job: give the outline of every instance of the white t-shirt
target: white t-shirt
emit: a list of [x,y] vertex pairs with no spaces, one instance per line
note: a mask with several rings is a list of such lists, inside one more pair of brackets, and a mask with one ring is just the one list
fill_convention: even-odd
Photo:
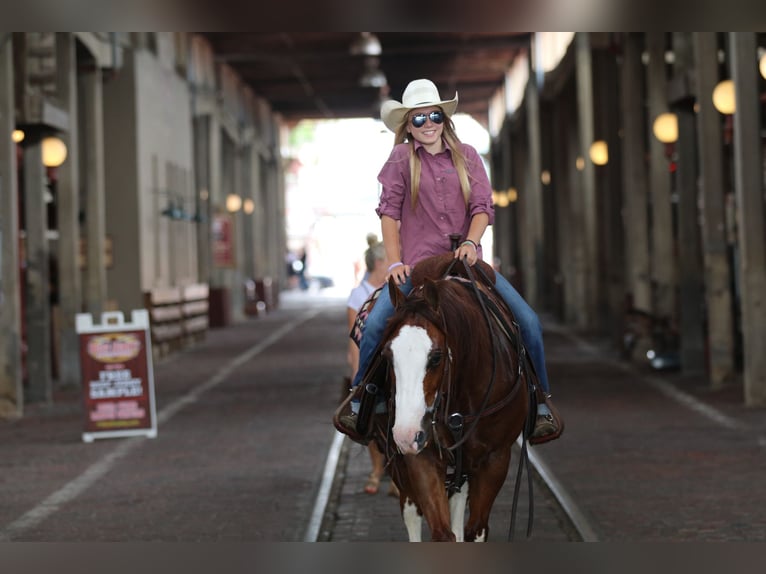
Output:
[[353,310],[357,311],[372,293],[375,291],[376,287],[371,284],[365,279],[360,282],[360,284],[353,288],[347,300],[347,306]]

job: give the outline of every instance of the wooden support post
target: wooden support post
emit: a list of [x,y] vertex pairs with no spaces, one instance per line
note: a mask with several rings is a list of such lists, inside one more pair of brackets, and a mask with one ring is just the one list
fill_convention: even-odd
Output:
[[623,200],[624,208],[622,222],[625,230],[626,248],[626,270],[628,291],[632,296],[632,307],[649,312],[652,308],[651,294],[649,244],[647,212],[648,200],[648,188],[645,155],[645,127],[643,115],[643,88],[640,37],[634,33],[625,33],[622,72],[623,166]]
[[[677,316],[675,291],[676,285],[676,257],[674,251],[674,244],[670,187],[669,161],[665,154],[665,144],[653,137],[649,139],[650,157],[650,181],[652,228],[651,234],[652,246],[652,274],[656,287],[654,302],[655,315],[675,321]],[[648,77],[649,121],[651,126],[658,115],[668,111],[665,54],[665,32],[646,32],[647,50],[649,54]]]
[[19,268],[19,246],[18,197],[16,163],[16,145],[9,136],[15,128],[14,75],[12,33],[0,33],[0,134],[4,135],[0,140],[0,418],[14,418],[23,415],[23,399],[21,345],[21,313],[20,308],[21,292]]
[[724,179],[723,170],[721,117],[713,105],[711,96],[718,79],[717,41],[715,32],[696,32],[694,35],[697,101],[699,108],[697,116],[698,132],[697,141],[702,190],[702,240],[705,271],[705,290],[707,314],[709,359],[708,364],[710,382],[713,388],[719,388],[734,377],[733,326],[731,288],[731,275],[726,238]]
[[700,240],[697,178],[696,123],[693,88],[689,78],[694,68],[690,34],[683,32],[675,32],[673,44],[675,56],[674,75],[671,93],[673,102],[672,108],[678,119],[679,136],[676,146],[677,157],[678,227],[678,253],[680,328],[680,356],[682,372],[687,375],[704,374],[706,370],[703,314],[704,302],[703,270]]
[[740,268],[741,311],[744,352],[744,383],[745,405],[750,406],[766,406],[766,308],[766,264],[764,206],[762,165],[764,160],[760,132],[760,103],[758,95],[758,71],[756,65],[756,38],[753,32],[731,32],[730,36],[732,71],[736,94],[736,112],[734,116],[734,154],[739,246],[741,263]]
[[76,315],[82,311],[81,269],[79,265],[80,245],[80,229],[79,216],[80,206],[78,112],[75,39],[72,33],[57,33],[57,68],[60,102],[67,111],[70,119],[70,131],[60,135],[67,146],[67,159],[58,169],[57,193],[58,249],[58,296],[59,321],[56,327],[60,344],[59,363],[59,383],[66,386],[81,386],[80,355],[80,343],[76,328]]
[[106,222],[104,159],[104,135],[102,73],[100,68],[95,67],[82,74],[80,86],[83,94],[84,126],[85,145],[84,149],[86,172],[85,184],[87,200],[86,235],[87,239],[85,289],[85,310],[94,316],[100,316],[103,310],[107,294],[105,259],[105,232]]
[[32,132],[27,135],[24,153],[24,187],[26,234],[25,242],[26,262],[26,289],[25,312],[27,332],[27,360],[29,383],[27,389],[27,398],[31,401],[48,403],[52,401],[51,356],[51,328],[49,294],[49,254],[47,234],[47,208],[45,200],[46,184],[46,177],[42,160],[41,134]]
[[597,325],[596,321],[598,314],[597,303],[598,299],[597,254],[597,204],[595,174],[595,166],[589,158],[589,149],[594,140],[593,66],[589,33],[576,33],[576,73],[580,144],[580,148],[585,159],[584,167],[581,173],[582,227],[584,234],[584,318],[587,328],[594,329]]

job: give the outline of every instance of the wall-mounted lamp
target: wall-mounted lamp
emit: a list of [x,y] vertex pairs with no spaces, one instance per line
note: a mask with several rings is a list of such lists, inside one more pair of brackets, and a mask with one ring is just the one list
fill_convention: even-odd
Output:
[[507,207],[511,203],[517,202],[518,196],[518,192],[513,186],[504,191],[493,191],[492,194],[493,203],[499,207]]
[[243,212],[249,215],[253,213],[255,208],[255,205],[253,200],[249,198],[248,198],[244,200],[243,205]]
[[226,201],[226,208],[228,212],[234,213],[240,210],[242,206],[242,199],[239,195],[231,193],[227,196]]
[[735,87],[733,81],[729,79],[719,82],[714,89],[712,96],[714,106],[720,113],[728,115],[730,114],[734,114],[736,110],[735,91]]
[[541,181],[543,185],[549,185],[551,181],[551,176],[550,171],[544,169],[541,173]]
[[507,207],[510,202],[507,193],[504,191],[493,191],[492,195],[493,199],[493,203],[498,207]]
[[44,138],[41,142],[42,158],[43,164],[47,167],[57,167],[63,164],[67,156],[67,148],[65,143],[57,137],[51,136]]
[[14,143],[18,143],[22,142],[25,138],[25,132],[22,130],[17,129],[12,132],[12,140]]
[[675,113],[666,112],[657,116],[653,124],[653,134],[661,143],[675,143],[678,139],[678,119]]
[[766,48],[759,48],[760,57],[759,62],[759,68],[761,76],[766,80]]
[[180,220],[189,219],[186,213],[180,205],[178,205],[171,199],[168,204],[168,205],[160,214],[164,216],[174,220]]
[[590,147],[589,154],[591,161],[596,165],[602,166],[607,164],[609,159],[608,154],[608,144],[603,140],[597,140],[592,143]]
[[579,156],[578,156],[575,161],[576,169],[579,171],[583,171],[585,167],[585,161],[583,157]]

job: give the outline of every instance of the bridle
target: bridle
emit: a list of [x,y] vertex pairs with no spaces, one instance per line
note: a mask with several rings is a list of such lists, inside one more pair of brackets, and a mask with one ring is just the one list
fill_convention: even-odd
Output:
[[[493,324],[497,325],[508,340],[515,346],[517,357],[517,367],[509,393],[492,405],[488,405],[496,379],[498,345],[495,337],[490,337],[492,344],[492,363],[490,380],[478,411],[471,414],[454,413],[448,414],[452,387],[452,356],[444,314],[439,312],[441,334],[444,338],[447,352],[446,363],[433,403],[427,408],[426,413],[431,415],[431,434],[440,453],[443,449],[452,456],[454,472],[445,484],[449,495],[460,490],[467,479],[467,475],[462,470],[462,446],[475,431],[481,418],[497,412],[509,404],[519,393],[521,386],[520,381],[526,365],[526,350],[521,341],[518,324],[513,320],[508,326],[503,319],[504,314],[490,298],[477,285],[476,279],[466,259],[462,261],[468,280],[450,274],[458,259],[453,259],[442,278],[456,280],[473,292],[480,307],[489,333],[494,333]],[[529,504],[527,537],[531,536],[533,521],[533,481],[530,473],[526,437],[534,419],[530,408],[523,428],[521,453],[516,475],[508,540],[513,541],[522,473],[525,465],[527,469]],[[452,445],[446,446],[441,444],[437,427],[441,423],[447,427],[454,441]],[[489,279],[481,267],[476,267],[486,286],[493,289],[494,282]],[[533,385],[527,375],[530,396],[534,393]],[[436,321],[423,317],[435,325]],[[465,430],[466,423],[471,425]]]

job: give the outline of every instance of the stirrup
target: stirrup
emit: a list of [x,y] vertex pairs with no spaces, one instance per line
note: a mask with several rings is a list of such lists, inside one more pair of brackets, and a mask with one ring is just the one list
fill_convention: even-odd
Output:
[[[557,439],[563,433],[564,427],[564,421],[550,399],[550,395],[547,395],[545,403],[548,407],[550,411],[550,415],[536,415],[534,427],[528,439],[529,445],[535,445],[542,444]],[[550,432],[542,432],[548,428]]]

